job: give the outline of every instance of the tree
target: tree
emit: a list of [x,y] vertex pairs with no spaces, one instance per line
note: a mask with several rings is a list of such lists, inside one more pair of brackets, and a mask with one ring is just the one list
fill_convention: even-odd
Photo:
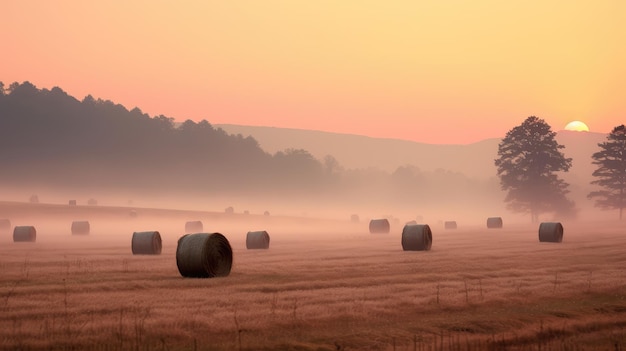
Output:
[[554,139],[556,134],[545,121],[534,116],[530,116],[520,125],[509,131],[499,144],[498,151],[498,157],[495,161],[498,175],[500,179],[501,189],[508,192],[505,198],[507,208],[513,211],[530,213],[532,222],[537,223],[540,213],[553,212],[559,216],[572,216],[576,213],[574,203],[566,198],[568,184],[554,173],[561,171],[567,172],[572,164],[572,158],[566,158],[559,150],[565,148]]
[[592,181],[591,184],[598,185],[604,189],[588,193],[588,198],[597,198],[595,204],[602,209],[619,209],[619,218],[622,219],[623,210],[626,204],[626,128],[623,124],[614,128],[611,133],[607,136],[607,141],[598,144],[600,150],[592,155],[593,163],[599,167],[591,174],[598,179]]

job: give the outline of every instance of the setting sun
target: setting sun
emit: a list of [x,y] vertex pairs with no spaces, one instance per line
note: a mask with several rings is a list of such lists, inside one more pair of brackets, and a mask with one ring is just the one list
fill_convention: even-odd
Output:
[[589,130],[588,126],[584,123],[580,121],[572,121],[565,126],[565,130],[572,131],[583,131],[588,132]]

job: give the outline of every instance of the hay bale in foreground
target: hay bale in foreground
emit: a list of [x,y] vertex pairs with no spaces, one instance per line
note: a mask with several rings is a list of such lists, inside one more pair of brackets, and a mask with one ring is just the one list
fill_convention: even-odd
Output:
[[17,226],[14,228],[13,235],[13,241],[16,242],[35,242],[36,240],[36,230],[34,226]]
[[269,249],[270,239],[269,234],[265,231],[254,231],[252,232],[248,232],[246,238],[246,249]]
[[134,255],[141,254],[153,255],[157,255],[161,254],[162,248],[162,242],[160,234],[158,231],[145,231],[143,232],[133,232],[131,243],[131,250]]
[[374,219],[370,220],[369,227],[370,234],[371,233],[389,233],[390,229],[390,224],[388,220],[389,219],[383,218],[385,219]]
[[90,225],[89,221],[73,221],[71,227],[71,231],[72,235],[88,235],[90,232]]
[[553,242],[558,243],[562,242],[563,236],[563,225],[559,222],[544,222],[540,223],[539,230],[539,242]]
[[11,228],[11,223],[9,219],[0,219],[0,231],[9,231]]
[[232,254],[232,249],[226,237],[219,233],[197,233],[183,235],[178,241],[176,253],[176,261],[179,272],[184,277],[193,277],[202,278],[228,276],[231,270],[233,257]]
[[501,217],[489,217],[487,220],[487,228],[502,228],[503,226],[503,222]]
[[432,234],[431,230],[429,226],[425,224],[419,224],[417,225],[405,225],[402,232],[402,238],[401,243],[404,251],[426,251],[431,249],[432,243]]
[[203,231],[203,224],[201,221],[197,220],[198,221],[187,221],[185,225],[185,233],[199,233]]
[[444,229],[457,229],[457,225],[456,221],[445,221],[444,224]]

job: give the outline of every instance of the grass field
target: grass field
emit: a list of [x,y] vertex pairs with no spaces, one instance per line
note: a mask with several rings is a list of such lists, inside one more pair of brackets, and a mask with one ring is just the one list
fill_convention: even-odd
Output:
[[[369,234],[366,222],[358,223],[307,219],[217,214],[184,211],[138,210],[138,218],[129,218],[127,208],[0,205],[0,218],[10,218],[13,225],[34,224],[37,228],[37,243],[13,243],[11,232],[0,233],[0,348],[10,350],[119,350],[565,350],[626,350],[626,227],[621,224],[566,224],[563,243],[538,243],[537,226],[506,226],[502,230],[459,224],[458,230],[444,230],[442,225],[431,224],[434,236],[431,252],[403,252],[400,245],[401,227],[392,225],[391,234]],[[202,219],[205,232],[222,232],[233,246],[234,263],[231,274],[226,278],[200,279],[181,278],[176,266],[176,242],[183,233],[185,220]],[[132,256],[130,246],[132,231],[159,230],[163,238],[163,253],[157,256]],[[245,234],[252,230],[267,230],[271,237],[270,250],[245,250]],[[86,236],[70,235],[71,220],[90,220],[92,232]]]

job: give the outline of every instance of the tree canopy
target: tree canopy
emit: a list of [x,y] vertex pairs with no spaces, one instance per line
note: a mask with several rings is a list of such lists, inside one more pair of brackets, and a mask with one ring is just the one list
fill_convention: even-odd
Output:
[[571,216],[575,214],[574,203],[565,197],[568,192],[568,184],[557,176],[556,172],[567,172],[572,164],[572,158],[567,158],[559,150],[565,148],[555,140],[556,134],[544,120],[534,116],[530,116],[522,124],[511,129],[502,140],[498,147],[498,157],[495,162],[502,190],[507,192],[505,200],[509,209],[516,212],[529,213],[533,222],[537,222],[540,214],[548,212],[552,212],[559,216]]
[[600,186],[602,190],[593,191],[589,193],[588,198],[596,198],[595,205],[602,209],[618,209],[620,221],[622,218],[623,210],[626,205],[626,128],[623,124],[614,128],[611,133],[607,135],[607,141],[598,144],[599,150],[592,155],[593,163],[597,168],[592,175],[597,178],[590,183]]

